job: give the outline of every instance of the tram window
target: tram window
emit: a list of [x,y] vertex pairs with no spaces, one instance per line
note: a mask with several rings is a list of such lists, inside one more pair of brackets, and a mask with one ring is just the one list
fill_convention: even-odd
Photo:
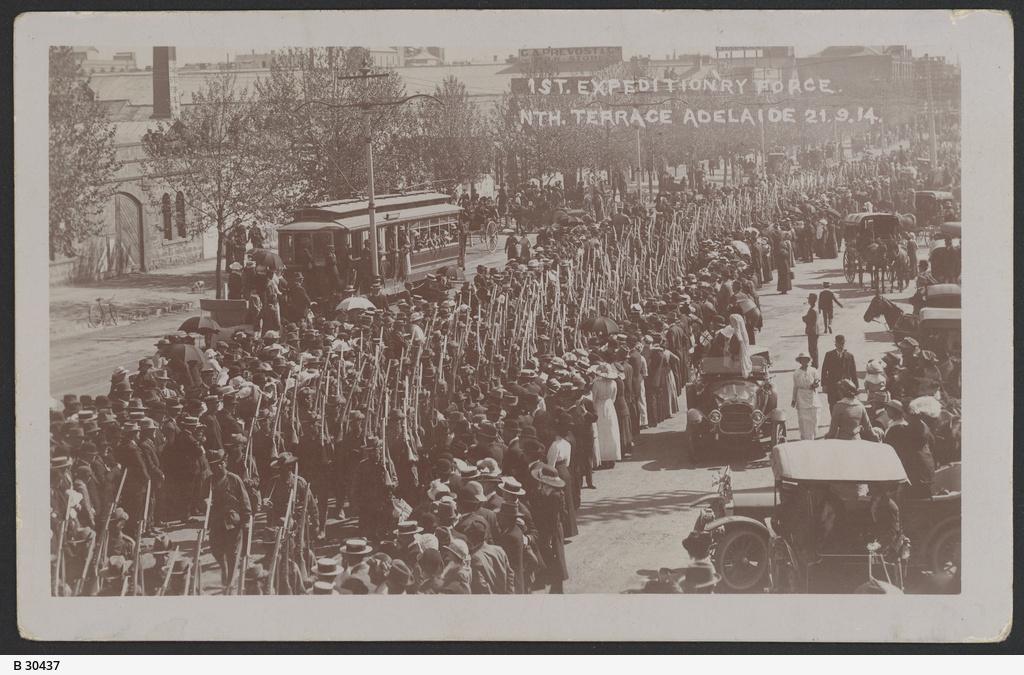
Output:
[[311,247],[311,238],[309,233],[296,233],[293,237],[293,257],[297,262],[304,250]]
[[324,259],[328,246],[332,244],[332,237],[330,232],[318,232],[313,234],[313,254],[315,259],[319,261]]
[[288,233],[278,232],[278,249],[279,254],[286,264],[291,263],[294,259],[293,255],[292,242],[293,235]]

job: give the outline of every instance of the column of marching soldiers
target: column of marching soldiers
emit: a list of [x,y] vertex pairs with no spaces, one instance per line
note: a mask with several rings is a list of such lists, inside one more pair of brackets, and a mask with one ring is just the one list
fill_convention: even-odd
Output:
[[[791,252],[775,250],[764,230],[776,223],[788,230],[825,221],[834,233],[839,214],[860,206],[850,193],[877,183],[878,165],[866,160],[745,187],[715,191],[698,201],[629,206],[611,217],[566,218],[540,230],[533,249],[511,245],[504,269],[478,268],[474,279],[456,292],[432,277],[415,295],[342,311],[310,303],[301,279],[280,280],[280,330],[240,330],[224,341],[177,333],[161,339],[134,372],[118,367],[106,396],[65,395],[62,408],[51,411],[51,570],[54,595],[115,595],[425,593],[526,593],[545,588],[559,593],[568,575],[565,542],[577,533],[575,512],[598,472],[629,456],[642,430],[685,411],[685,385],[718,331],[775,271],[788,274]],[[212,567],[220,571],[219,584],[204,575]],[[748,242],[747,252],[730,243]]]

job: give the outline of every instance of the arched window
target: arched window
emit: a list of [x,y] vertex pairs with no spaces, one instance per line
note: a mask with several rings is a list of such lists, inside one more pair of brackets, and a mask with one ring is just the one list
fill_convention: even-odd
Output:
[[173,238],[171,204],[170,195],[166,193],[164,193],[161,200],[162,222],[164,239],[169,241]]
[[183,238],[186,237],[185,202],[183,193],[178,191],[175,200],[175,220],[179,237]]

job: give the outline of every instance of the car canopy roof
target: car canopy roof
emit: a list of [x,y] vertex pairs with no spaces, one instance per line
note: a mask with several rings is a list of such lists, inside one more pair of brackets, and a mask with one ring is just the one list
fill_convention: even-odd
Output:
[[894,449],[887,444],[861,440],[820,439],[782,443],[772,449],[772,468],[776,480],[835,482],[855,482],[860,483],[894,481],[903,482],[907,480],[905,470]]
[[919,320],[922,328],[938,327],[959,328],[961,324],[962,310],[958,308],[925,307],[921,309]]

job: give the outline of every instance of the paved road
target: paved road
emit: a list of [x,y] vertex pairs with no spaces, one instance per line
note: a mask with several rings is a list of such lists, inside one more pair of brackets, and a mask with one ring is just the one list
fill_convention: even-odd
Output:
[[[691,530],[697,511],[686,506],[710,491],[713,473],[731,460],[725,457],[696,464],[691,461],[684,414],[642,433],[640,445],[629,460],[595,474],[596,490],[585,490],[578,514],[580,532],[566,548],[571,574],[565,588],[567,593],[617,593],[643,586],[643,571],[684,565],[687,557],[679,542]],[[760,291],[766,330],[758,335],[758,345],[769,347],[781,405],[790,401],[794,356],[807,347],[800,318],[805,310],[807,293],[819,291],[823,281],[830,281],[846,308],[837,310],[835,331],[844,334],[863,376],[864,362],[892,348],[890,335],[881,324],[864,324],[862,316],[870,294],[846,284],[837,259],[797,265],[793,292],[780,296],[771,284]],[[58,397],[61,392],[103,393],[114,366],[130,363],[150,351],[157,338],[177,327],[183,316],[171,316],[51,341],[51,389]],[[734,488],[740,489],[772,483],[766,460],[731,462]],[[220,577],[208,553],[204,557],[203,585],[210,592],[216,592]],[[328,540],[335,543],[350,533],[351,522],[330,521]],[[193,527],[174,530],[171,537],[182,546],[196,535]],[[789,437],[797,437],[795,411],[787,407]],[[821,356],[833,345],[827,336],[819,344]],[[828,425],[828,415],[823,412],[819,433],[823,435]],[[269,548],[266,542],[255,547],[260,553]]]
[[[566,547],[570,578],[565,585],[566,593],[616,593],[641,588],[646,578],[643,571],[682,567],[688,559],[680,541],[691,530],[698,510],[686,506],[712,490],[711,482],[715,471],[731,461],[727,456],[697,464],[691,461],[683,414],[642,433],[641,443],[630,459],[595,474],[596,490],[584,490],[578,515],[580,534]],[[792,393],[792,376],[796,354],[807,349],[801,317],[806,310],[806,294],[819,291],[823,281],[829,281],[845,307],[838,309],[833,330],[846,336],[848,350],[854,354],[862,378],[865,361],[893,349],[890,335],[881,324],[865,324],[863,314],[871,295],[847,284],[841,270],[841,259],[828,259],[796,265],[793,291],[785,295],[778,294],[772,285],[765,285],[760,296],[766,329],[757,335],[758,346],[769,347],[780,405],[787,406],[789,438],[798,438],[795,410],[788,408]],[[733,486],[739,489],[771,484],[772,478],[767,459],[732,462]],[[833,347],[831,335],[819,339],[820,356]],[[819,436],[826,432],[830,418],[823,408]],[[907,297],[908,291],[888,297]]]

